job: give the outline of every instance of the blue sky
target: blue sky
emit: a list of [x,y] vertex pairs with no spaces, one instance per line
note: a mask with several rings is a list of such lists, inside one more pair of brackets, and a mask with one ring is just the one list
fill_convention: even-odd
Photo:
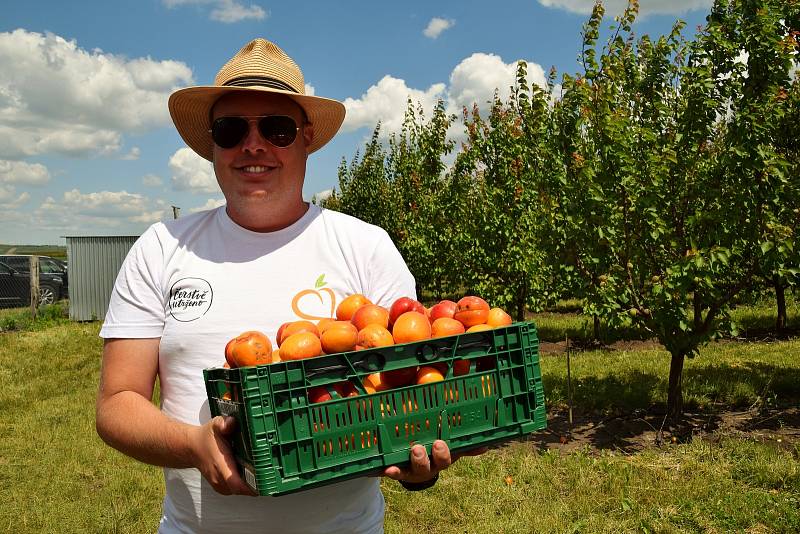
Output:
[[[453,112],[474,101],[483,106],[496,89],[508,92],[517,60],[528,60],[530,81],[542,80],[548,69],[576,73],[581,28],[593,3],[589,0],[463,1],[387,3],[371,2],[274,2],[267,0],[146,0],[62,2],[50,0],[7,4],[0,20],[0,244],[64,244],[63,235],[138,235],[151,223],[172,217],[171,205],[180,206],[182,215],[223,203],[210,166],[186,148],[172,126],[166,104],[169,94],[178,87],[211,84],[218,69],[250,39],[263,36],[281,46],[303,69],[308,91],[345,102],[348,114],[339,136],[310,158],[304,191],[306,199],[337,186],[337,167],[344,156],[349,162],[380,120],[387,135],[399,126],[409,96],[429,111],[440,97]],[[668,32],[677,18],[687,21],[687,32],[704,22],[711,0],[641,0],[642,16],[635,26],[636,33],[654,36]],[[623,0],[606,2],[608,15],[620,12]]]

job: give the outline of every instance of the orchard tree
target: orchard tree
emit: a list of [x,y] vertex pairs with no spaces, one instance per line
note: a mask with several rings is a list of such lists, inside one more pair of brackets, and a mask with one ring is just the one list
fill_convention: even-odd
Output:
[[351,215],[383,228],[391,235],[398,231],[392,215],[396,210],[396,203],[385,171],[386,155],[384,148],[380,141],[380,131],[381,127],[380,122],[374,130],[370,141],[366,144],[363,157],[357,152],[349,165],[343,160],[338,169],[339,189],[320,203],[323,207]]
[[[549,214],[563,240],[562,247],[574,250],[576,271],[584,279],[588,312],[605,317],[613,325],[634,325],[654,334],[671,354],[667,406],[672,420],[682,415],[682,374],[685,357],[695,355],[704,343],[729,329],[728,315],[735,297],[751,284],[775,235],[767,232],[776,219],[770,209],[783,201],[779,196],[786,191],[786,163],[771,144],[772,122],[760,122],[765,98],[779,94],[779,85],[787,86],[787,53],[779,46],[786,9],[780,2],[716,4],[697,38],[689,43],[681,36],[682,24],[655,42],[645,37],[635,41],[631,29],[638,7],[634,2],[619,19],[616,32],[597,58],[596,45],[604,8],[597,4],[584,32],[584,74],[563,79],[564,94],[555,112],[560,131],[561,159],[568,177],[543,183],[543,191],[552,198]],[[790,248],[787,235],[780,236],[781,244]],[[730,33],[733,27],[743,33],[737,37]],[[742,47],[750,54],[742,63]],[[777,38],[761,39],[772,31]],[[783,73],[766,75],[773,68]],[[752,75],[759,83],[746,81]]]
[[525,62],[518,64],[518,84],[514,87],[507,103],[496,97],[486,119],[482,117],[477,106],[465,114],[467,140],[457,159],[454,169],[454,182],[461,185],[460,190],[470,189],[471,193],[456,208],[465,241],[461,246],[463,259],[460,263],[463,281],[470,289],[496,305],[508,309],[517,320],[522,320],[526,309],[539,307],[552,296],[552,280],[540,241],[545,222],[535,185],[543,175],[552,172],[547,142],[550,119],[549,97],[552,87],[527,86]]
[[396,229],[393,238],[416,280],[418,297],[422,299],[422,288],[429,290],[436,299],[440,299],[446,293],[454,291],[452,260],[454,249],[452,236],[459,231],[458,221],[454,221],[444,202],[449,192],[449,179],[444,158],[454,149],[454,142],[448,139],[448,130],[455,117],[446,113],[443,100],[437,101],[430,120],[425,120],[424,111],[409,100],[401,131],[390,135],[386,172],[396,209],[391,215]]

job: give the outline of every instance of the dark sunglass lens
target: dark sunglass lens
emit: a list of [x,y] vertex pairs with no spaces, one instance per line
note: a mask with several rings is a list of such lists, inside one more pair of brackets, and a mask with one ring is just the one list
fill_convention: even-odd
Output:
[[246,119],[239,117],[222,117],[215,120],[212,125],[212,138],[219,147],[227,149],[235,147],[246,135],[249,128],[249,125]]
[[269,116],[262,118],[259,122],[259,130],[262,136],[269,142],[277,147],[287,147],[293,143],[296,137],[297,131],[297,126],[295,122],[291,117],[285,116]]

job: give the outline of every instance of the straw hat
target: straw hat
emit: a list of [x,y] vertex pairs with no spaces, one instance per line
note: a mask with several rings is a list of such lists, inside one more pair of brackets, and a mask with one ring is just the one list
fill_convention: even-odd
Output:
[[213,142],[209,131],[211,119],[211,108],[220,97],[232,92],[257,91],[287,95],[302,107],[309,121],[314,127],[314,137],[308,148],[309,152],[314,152],[326,144],[336,134],[344,119],[345,109],[342,103],[334,100],[305,94],[304,77],[298,65],[281,49],[272,42],[259,38],[245,45],[218,73],[212,86],[200,86],[181,89],[171,94],[168,104],[172,120],[185,143],[201,156],[209,161],[213,160]]

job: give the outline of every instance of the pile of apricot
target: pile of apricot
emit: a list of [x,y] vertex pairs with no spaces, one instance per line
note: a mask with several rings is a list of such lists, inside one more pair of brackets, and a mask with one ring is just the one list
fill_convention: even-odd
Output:
[[[511,324],[513,319],[501,308],[491,308],[485,300],[476,296],[465,296],[457,302],[443,300],[428,308],[412,298],[403,297],[396,300],[389,309],[375,304],[362,294],[354,294],[345,298],[336,308],[336,318],[319,319],[316,323],[306,320],[286,322],[277,331],[275,349],[267,336],[258,331],[247,331],[230,340],[225,347],[226,367],[238,367],[303,359],[323,355],[385,346],[490,329]],[[429,383],[444,379],[446,364],[438,364],[402,369],[370,375],[364,379],[363,386],[368,393],[414,384]],[[309,394],[312,401],[320,402],[331,398],[330,392],[324,388],[312,388]],[[469,361],[458,360],[453,363],[455,376],[469,373]],[[336,392],[343,397],[356,395],[358,391],[347,381]]]

